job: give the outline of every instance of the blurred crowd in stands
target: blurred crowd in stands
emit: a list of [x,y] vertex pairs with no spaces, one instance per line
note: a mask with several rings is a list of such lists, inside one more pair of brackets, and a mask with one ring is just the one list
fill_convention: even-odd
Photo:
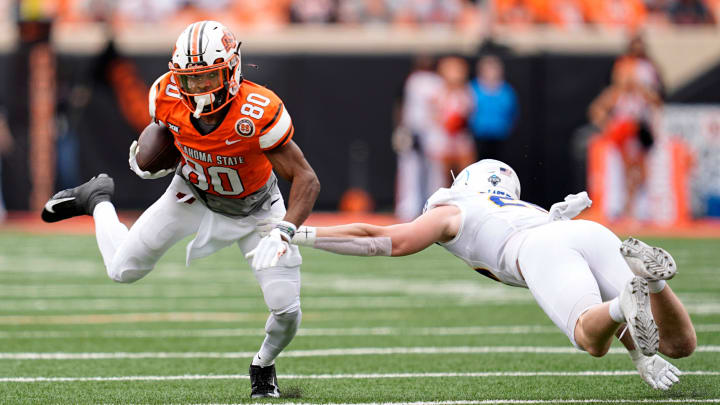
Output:
[[611,75],[611,83],[594,99],[588,110],[590,143],[605,142],[619,154],[622,168],[623,192],[618,194],[622,197],[622,203],[611,217],[643,218],[644,214],[638,206],[638,200],[643,192],[647,181],[647,156],[655,142],[663,102],[664,86],[661,73],[657,65],[648,54],[642,35],[634,35],[629,41],[626,51],[615,60]]
[[[405,82],[401,101],[396,112],[396,129],[393,135],[393,146],[398,155],[395,214],[403,220],[411,220],[421,213],[424,201],[439,187],[447,187],[452,180],[448,173],[455,173],[476,160],[490,158],[505,160],[509,158],[506,145],[516,125],[519,107],[515,89],[505,80],[503,62],[500,56],[492,53],[481,53],[475,61],[474,76],[468,59],[446,55],[435,62],[428,56],[419,56]],[[625,52],[617,57],[612,69],[610,84],[597,95],[588,108],[588,124],[576,131],[574,142],[580,144],[575,154],[581,166],[585,167],[593,144],[601,143],[618,155],[623,190],[617,193],[620,203],[610,219],[643,218],[643,213],[638,202],[647,181],[647,157],[655,142],[664,93],[662,75],[657,65],[648,54],[643,36],[636,33],[629,38]],[[599,194],[606,190],[590,190]]]
[[[505,24],[519,27],[537,24],[546,24],[571,29],[582,26],[619,27],[634,29],[647,24],[715,24],[720,14],[720,0],[122,0],[32,0],[19,2],[24,9],[20,14],[27,15],[34,7],[39,15],[57,15],[57,23],[89,22],[112,15],[113,23],[119,26],[130,23],[171,23],[183,26],[192,21],[204,19],[217,19],[232,25],[266,29],[277,29],[291,23],[322,24],[414,26],[432,24],[450,25],[460,29],[473,29],[494,24]],[[0,0],[0,5],[16,3],[12,0]]]
[[505,81],[503,64],[500,58],[493,54],[483,54],[478,59],[475,68],[475,77],[470,79],[470,65],[466,59],[458,56],[444,56],[435,63],[431,57],[425,55],[417,56],[412,70],[406,80],[396,114],[396,129],[392,138],[393,147],[398,156],[395,214],[402,220],[412,220],[421,213],[426,199],[439,187],[448,187],[451,181],[450,173],[458,173],[465,167],[481,158],[504,159],[503,145],[510,135],[516,120],[518,107],[514,89]]

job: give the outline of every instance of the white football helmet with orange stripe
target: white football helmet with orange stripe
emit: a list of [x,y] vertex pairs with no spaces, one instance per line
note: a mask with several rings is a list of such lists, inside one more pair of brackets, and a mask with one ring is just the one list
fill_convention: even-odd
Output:
[[511,167],[505,163],[494,159],[483,159],[467,167],[461,171],[455,179],[451,187],[454,189],[466,189],[474,191],[510,197],[514,199],[519,199],[521,190],[519,178]]
[[213,21],[201,21],[190,24],[178,37],[169,66],[171,71],[183,97],[183,102],[194,114],[195,118],[217,112],[234,98],[242,81],[240,48],[240,44],[229,29],[219,22]]

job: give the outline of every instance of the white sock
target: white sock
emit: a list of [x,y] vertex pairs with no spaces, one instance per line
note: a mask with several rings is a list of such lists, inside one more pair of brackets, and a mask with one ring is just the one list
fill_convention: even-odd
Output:
[[104,201],[97,204],[93,212],[93,217],[95,222],[96,240],[104,262],[107,268],[111,264],[116,250],[125,239],[128,233],[127,227],[119,221],[114,207],[112,203],[108,201]]
[[609,314],[613,321],[618,322],[616,323],[621,323],[625,322],[625,317],[623,314],[619,304],[619,296],[610,301],[609,310]]
[[640,350],[636,348],[637,349],[632,350],[628,350],[628,352],[633,362],[636,363],[644,357],[645,357]]
[[[269,361],[269,362],[265,360],[261,357],[261,355],[259,351],[253,358],[252,363],[252,365],[254,365],[262,367],[266,367],[271,365],[274,364],[274,359]],[[270,356],[265,355],[265,359],[266,359]]]
[[658,280],[652,281],[648,280],[648,282],[649,292],[655,294],[660,292],[664,289],[666,285],[666,281],[664,280]]
[[274,364],[274,360],[287,345],[288,345],[295,335],[300,324],[302,316],[298,301],[298,307],[295,311],[279,314],[271,313],[265,325],[266,336],[259,351],[253,358],[252,364],[264,367]]

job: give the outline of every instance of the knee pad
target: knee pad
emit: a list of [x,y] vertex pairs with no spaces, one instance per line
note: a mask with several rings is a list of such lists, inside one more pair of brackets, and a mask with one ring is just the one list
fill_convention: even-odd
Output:
[[116,282],[123,283],[132,283],[142,278],[150,272],[154,268],[138,268],[141,266],[134,266],[126,260],[119,261],[114,259],[113,262],[106,268],[109,278]]
[[276,315],[281,315],[287,313],[296,312],[300,309],[299,288],[299,284],[291,280],[273,280],[263,286],[264,299],[271,312]]

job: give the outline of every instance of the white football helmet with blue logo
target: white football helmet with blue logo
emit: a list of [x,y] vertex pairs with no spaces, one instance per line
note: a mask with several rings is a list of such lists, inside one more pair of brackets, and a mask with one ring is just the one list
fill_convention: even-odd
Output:
[[480,192],[510,197],[514,199],[519,199],[521,191],[520,182],[518,177],[513,169],[505,163],[494,159],[483,159],[467,167],[461,171],[455,179],[451,187],[453,189],[466,189],[471,191]]

